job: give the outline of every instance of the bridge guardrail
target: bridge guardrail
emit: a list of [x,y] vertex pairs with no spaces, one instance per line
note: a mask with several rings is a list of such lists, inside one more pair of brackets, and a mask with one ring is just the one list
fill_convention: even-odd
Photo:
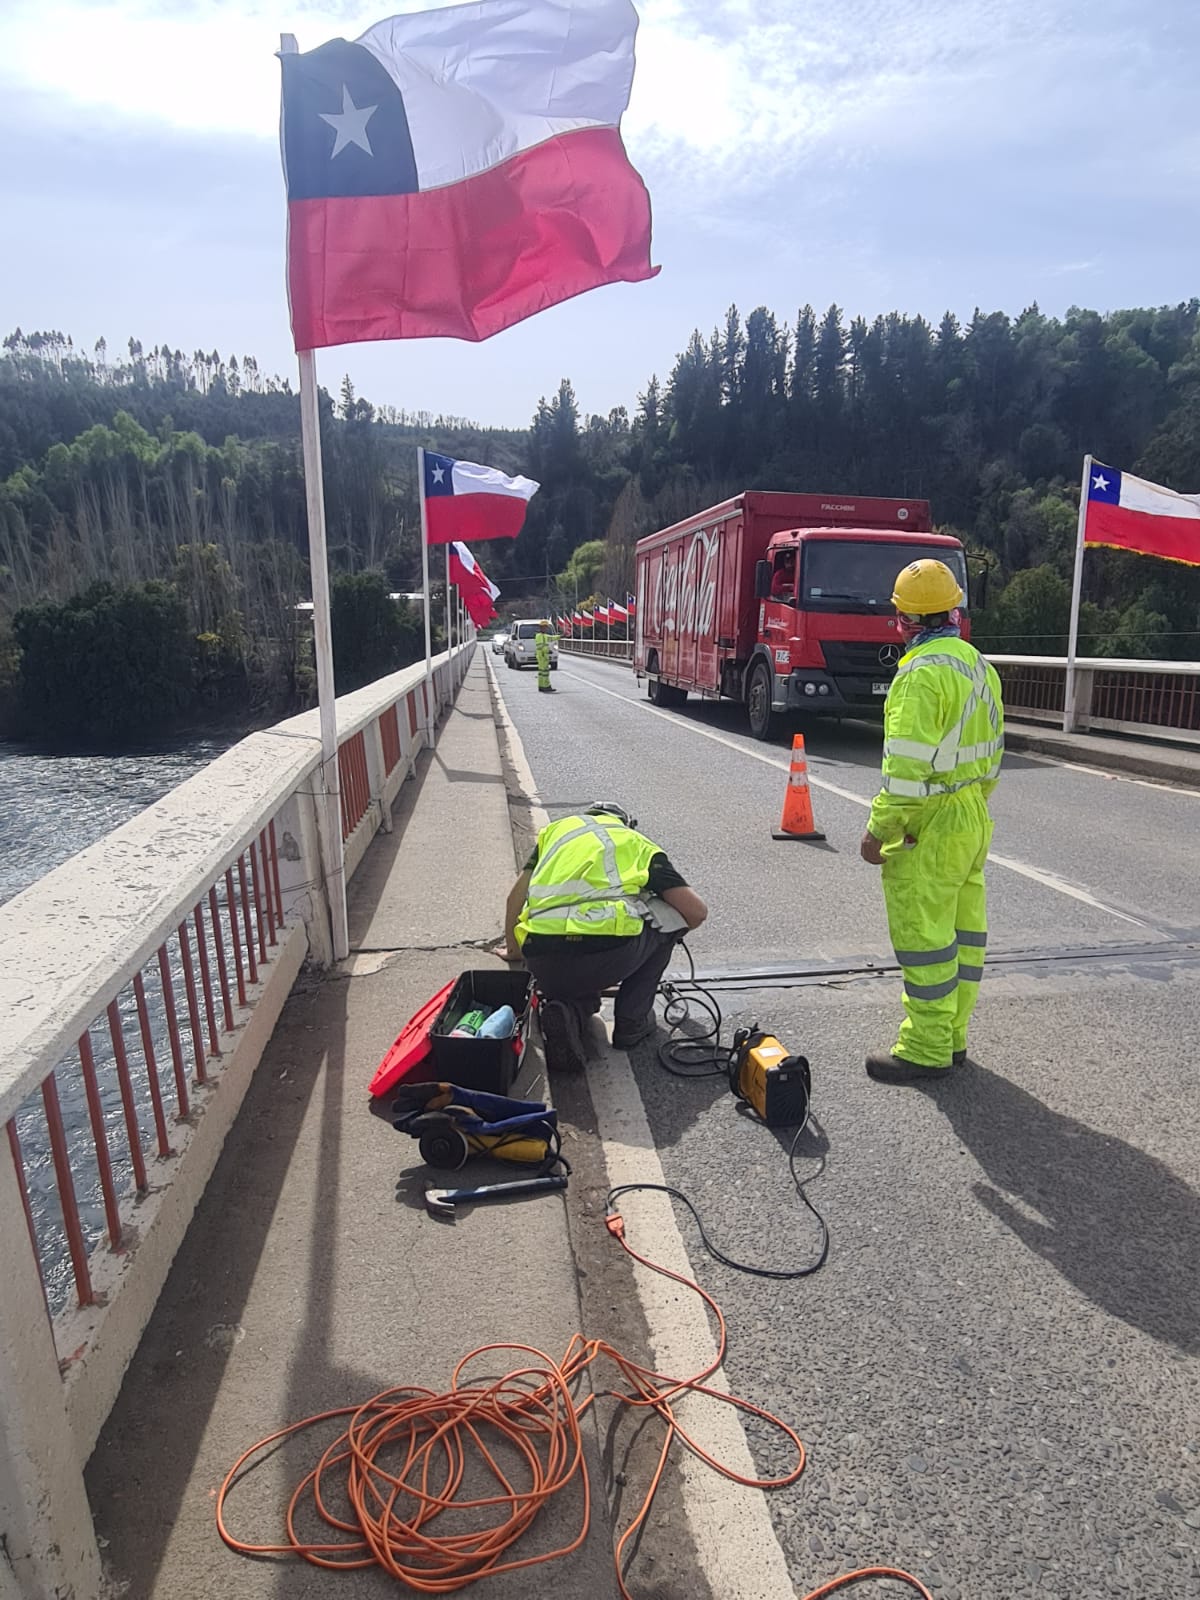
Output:
[[1016,717],[1051,723],[1069,732],[1097,731],[1147,735],[1154,734],[1189,743],[1200,743],[1200,662],[1159,661],[1077,657],[1072,704],[1067,703],[1068,666],[1065,657],[988,654],[1003,680],[1006,710]]
[[[1068,671],[1066,657],[988,653],[1002,678],[1006,711],[1015,718],[1046,722],[1074,732],[1096,731],[1159,736],[1190,743],[1200,743],[1200,662],[1162,661],[1077,657],[1072,705],[1067,705]],[[632,662],[633,642],[561,639],[560,650],[572,654]]]
[[632,663],[633,651],[633,641],[576,639],[572,638],[559,638],[560,652],[564,652],[603,659],[624,660]]
[[[331,952],[318,831],[323,813],[312,792],[321,757],[318,713],[313,710],[248,737],[143,812],[0,907],[0,1115],[9,1154],[0,1144],[0,1253],[6,1277],[0,1300],[0,1528],[21,1595],[100,1593],[99,1564],[81,1475],[284,1002],[306,957],[328,961]],[[422,662],[338,700],[341,821],[348,878],[380,827],[389,828],[391,804],[470,665],[474,641],[435,659],[431,694]],[[65,1073],[79,1073],[87,1115],[64,1119],[58,1084]],[[30,1186],[57,1200],[58,1220],[35,1219]],[[32,1168],[23,1142],[47,1146],[48,1158]]]

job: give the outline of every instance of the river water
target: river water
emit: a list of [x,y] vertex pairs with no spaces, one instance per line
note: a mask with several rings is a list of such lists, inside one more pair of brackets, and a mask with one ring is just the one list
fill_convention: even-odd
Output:
[[[205,739],[123,755],[85,754],[52,755],[0,740],[0,904],[140,812],[223,752],[231,740]],[[66,1305],[71,1288],[68,1258],[40,1095],[33,1096],[16,1117],[48,1294],[55,1311]],[[78,1059],[71,1057],[56,1074],[67,1136],[75,1167],[81,1217],[88,1244],[93,1248],[102,1236],[104,1220]],[[113,1073],[104,1071],[108,1051],[103,1028],[94,1030],[102,1102],[119,1190],[130,1182],[128,1161],[119,1155],[124,1140],[121,1104]],[[145,1148],[152,1144],[148,1090],[131,1062]],[[134,1017],[128,1016],[127,1027],[136,1028]]]

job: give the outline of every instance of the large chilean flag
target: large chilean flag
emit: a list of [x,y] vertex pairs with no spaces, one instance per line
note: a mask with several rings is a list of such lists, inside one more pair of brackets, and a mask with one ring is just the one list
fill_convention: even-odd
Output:
[[618,128],[632,85],[637,18],[631,0],[482,0],[385,20],[351,43],[339,38],[307,53],[283,54],[282,142],[289,203],[288,274],[293,332],[297,351],[358,341],[441,336],[480,341],[543,309],[603,284],[651,278],[649,195],[625,153]]
[[1094,462],[1090,470],[1084,533],[1084,545],[1113,547],[1193,565],[1200,565],[1200,496],[1179,494],[1160,485]]

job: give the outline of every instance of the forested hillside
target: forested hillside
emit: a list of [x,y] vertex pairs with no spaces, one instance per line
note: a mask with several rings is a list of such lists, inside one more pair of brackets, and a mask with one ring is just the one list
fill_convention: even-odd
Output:
[[[1200,300],[1173,307],[1047,318],[1034,306],[1016,318],[978,311],[964,328],[949,313],[938,326],[894,312],[871,323],[805,307],[790,326],[760,307],[744,319],[734,306],[708,337],[695,332],[665,379],[650,376],[633,409],[586,415],[568,378],[536,410],[528,431],[494,430],[466,420],[373,405],[344,382],[337,399],[322,395],[330,558],[336,574],[380,574],[377,593],[415,588],[420,573],[414,451],[419,443],[541,480],[520,540],[488,548],[486,564],[511,599],[576,599],[570,554],[587,540],[606,541],[595,589],[618,596],[632,583],[632,543],[642,533],[746,487],[928,496],[938,522],[993,559],[992,602],[980,634],[998,649],[1063,650],[1081,456],[1085,453],[1188,492],[1200,489]],[[63,334],[14,332],[0,353],[0,685],[8,681],[8,721],[19,698],[21,637],[53,642],[117,635],[147,605],[164,655],[183,650],[187,668],[157,714],[170,722],[196,710],[275,710],[311,696],[307,635],[294,606],[308,591],[297,399],[289,383],[263,373],[254,358],[128,345],[82,352]],[[1097,653],[1196,657],[1200,643],[1200,572],[1105,551],[1088,555],[1084,647]],[[147,663],[133,651],[124,670],[145,675]],[[359,582],[350,611],[375,590]],[[69,629],[56,608],[73,599]],[[119,707],[119,672],[108,698]]]

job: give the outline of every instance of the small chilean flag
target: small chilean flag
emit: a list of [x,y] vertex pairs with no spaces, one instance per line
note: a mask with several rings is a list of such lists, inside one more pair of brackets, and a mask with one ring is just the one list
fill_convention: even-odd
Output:
[[520,476],[511,478],[494,469],[427,451],[424,455],[425,512],[428,544],[435,545],[461,540],[481,541],[516,537],[523,526],[528,503],[539,486],[536,481]]
[[383,20],[352,43],[338,38],[306,53],[282,53],[283,98],[281,134],[288,199],[288,281],[296,350],[362,341],[430,337],[483,340],[540,311],[601,285],[651,278],[649,194],[625,154],[619,127],[632,87],[637,16],[631,0],[480,0]]
[[1114,547],[1200,567],[1200,495],[1183,495],[1156,484],[1093,462],[1090,472],[1084,534],[1084,545]]

